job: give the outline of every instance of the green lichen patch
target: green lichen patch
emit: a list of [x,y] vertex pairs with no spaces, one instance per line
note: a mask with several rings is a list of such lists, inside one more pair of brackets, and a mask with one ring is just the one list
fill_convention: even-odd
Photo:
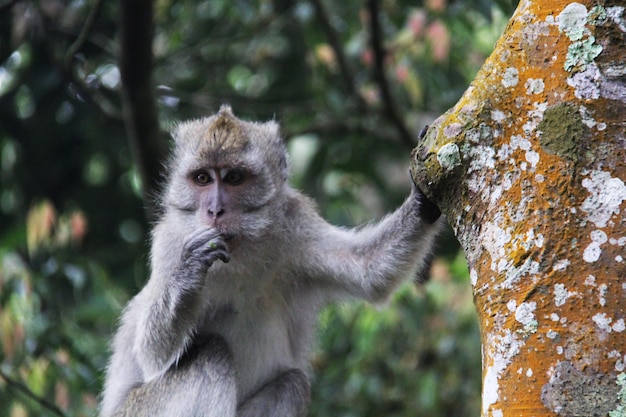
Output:
[[605,22],[607,17],[606,9],[600,5],[595,5],[589,12],[587,18],[587,23],[591,25],[597,26]]
[[617,376],[616,384],[621,388],[618,394],[618,400],[619,404],[616,409],[609,413],[609,417],[626,417],[626,373],[622,373]]
[[552,154],[571,161],[576,161],[578,158],[580,145],[587,133],[587,129],[577,108],[571,104],[565,103],[553,106],[546,109],[542,120],[537,129],[541,132],[540,141],[540,145],[545,152]]
[[589,37],[581,41],[574,42],[569,46],[564,65],[565,70],[569,72],[574,70],[579,71],[584,71],[587,65],[594,61],[594,59],[602,52],[603,47],[595,42],[595,36],[589,36]]
[[437,153],[437,159],[443,169],[447,171],[451,171],[452,170],[461,164],[461,157],[458,145],[454,143],[450,143],[441,147]]

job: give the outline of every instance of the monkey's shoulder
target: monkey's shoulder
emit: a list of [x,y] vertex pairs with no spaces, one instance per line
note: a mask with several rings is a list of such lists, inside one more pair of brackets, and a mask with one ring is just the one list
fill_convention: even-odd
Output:
[[290,188],[285,193],[286,198],[284,199],[281,210],[282,214],[282,218],[285,223],[284,227],[288,230],[295,232],[300,232],[307,235],[316,234],[315,232],[323,233],[325,229],[332,226],[321,217],[316,202],[311,198],[297,190]]

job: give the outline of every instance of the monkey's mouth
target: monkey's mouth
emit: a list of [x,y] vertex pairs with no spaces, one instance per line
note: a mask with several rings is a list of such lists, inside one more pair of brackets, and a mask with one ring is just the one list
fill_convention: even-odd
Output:
[[224,241],[228,242],[234,239],[235,237],[235,235],[231,233],[226,233],[222,234]]

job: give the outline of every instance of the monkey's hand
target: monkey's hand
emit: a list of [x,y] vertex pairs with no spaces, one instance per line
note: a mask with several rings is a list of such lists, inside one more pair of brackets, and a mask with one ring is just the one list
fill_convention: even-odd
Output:
[[218,259],[226,263],[230,261],[230,255],[223,236],[214,229],[201,229],[191,234],[183,246],[182,259],[182,265],[183,269],[193,272],[195,276],[203,276],[211,265]]
[[[433,223],[440,217],[441,213],[440,209],[427,197],[417,185],[414,180],[413,183],[412,195],[420,202],[418,212],[420,217],[429,224]],[[425,125],[419,133],[419,141],[423,140],[428,130],[429,126]]]
[[418,210],[418,214],[426,223],[431,224],[435,222],[441,216],[441,212],[437,205],[435,204],[413,183],[412,196],[414,198],[419,202]]

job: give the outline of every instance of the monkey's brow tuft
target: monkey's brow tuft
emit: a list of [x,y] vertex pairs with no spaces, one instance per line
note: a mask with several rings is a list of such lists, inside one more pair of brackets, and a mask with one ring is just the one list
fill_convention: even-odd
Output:
[[222,155],[232,155],[241,154],[248,146],[249,140],[242,127],[240,122],[228,114],[220,114],[212,123],[207,126],[201,141],[200,153],[211,153],[218,152]]

